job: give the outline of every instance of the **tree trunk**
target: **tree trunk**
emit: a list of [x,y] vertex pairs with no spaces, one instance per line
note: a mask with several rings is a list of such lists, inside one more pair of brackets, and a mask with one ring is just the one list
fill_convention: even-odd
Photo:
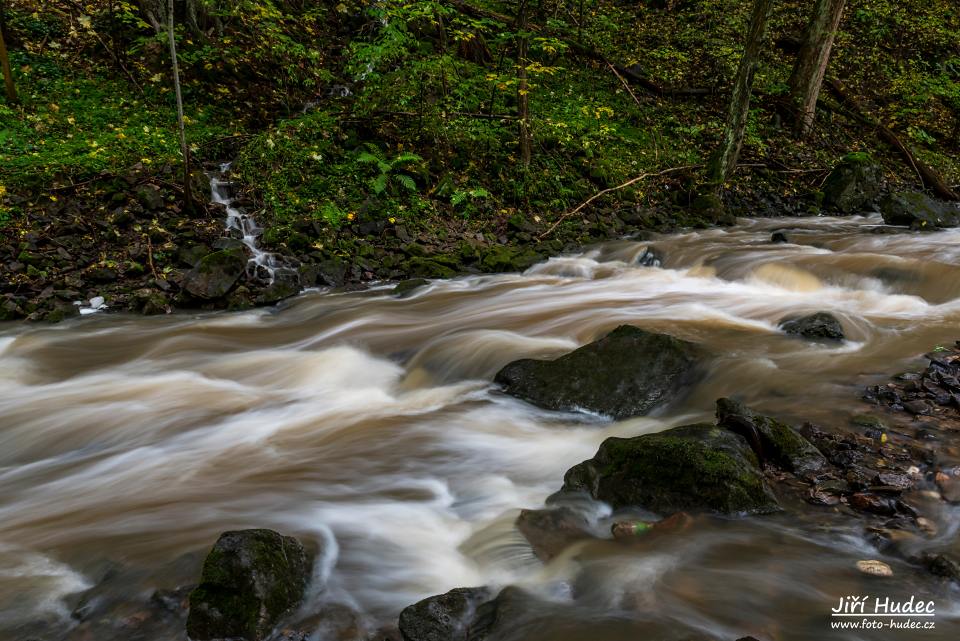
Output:
[[0,65],[4,77],[6,94],[8,102],[16,104],[19,100],[14,81],[4,38],[3,29],[3,25],[0,25]]
[[183,106],[174,28],[174,0],[168,0],[168,20],[167,29],[177,109],[177,120],[181,149],[184,165],[183,188],[185,209],[189,211],[193,208],[191,189],[190,155],[185,133],[185,128]]
[[773,0],[754,0],[751,18],[746,36],[744,50],[739,65],[734,84],[721,144],[710,164],[709,179],[717,190],[728,180],[736,166],[741,148],[749,111],[752,84]]
[[808,135],[814,123],[817,102],[830,57],[832,47],[842,16],[846,0],[817,0],[803,35],[801,47],[795,63],[789,83],[791,100],[797,110],[795,129],[797,136],[802,138]]
[[526,32],[528,24],[527,15],[527,0],[519,0],[517,21],[518,29],[521,33],[518,48],[518,106],[520,149],[521,162],[524,170],[528,169],[531,163],[532,155],[532,143],[529,118],[529,90],[527,74],[529,39]]

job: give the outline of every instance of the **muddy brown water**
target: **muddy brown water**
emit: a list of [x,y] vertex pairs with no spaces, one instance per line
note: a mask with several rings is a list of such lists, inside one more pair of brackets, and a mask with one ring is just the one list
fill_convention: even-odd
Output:
[[[99,314],[53,327],[0,327],[0,639],[20,639],[38,625],[68,633],[76,594],[101,580],[107,568],[122,568],[111,589],[141,603],[154,590],[195,582],[203,553],[224,529],[268,526],[323,548],[315,573],[327,588],[310,596],[309,608],[336,602],[357,610],[368,628],[394,621],[400,609],[426,596],[468,585],[521,585],[539,597],[505,639],[606,641],[697,636],[731,640],[750,633],[762,639],[960,639],[959,592],[864,543],[861,524],[828,512],[803,521],[783,515],[734,520],[702,519],[692,530],[652,545],[583,544],[543,567],[511,523],[521,508],[538,508],[561,484],[565,469],[593,455],[603,438],[646,433],[710,417],[716,397],[735,394],[759,410],[790,420],[849,430],[849,416],[870,409],[859,400],[863,387],[924,364],[920,354],[960,338],[960,231],[887,234],[877,218],[824,219],[743,221],[735,227],[600,245],[580,255],[554,258],[521,274],[469,277],[432,284],[400,299],[386,287],[349,295],[309,291],[275,310],[146,318]],[[489,381],[499,368],[515,358],[559,356],[625,322],[696,341],[715,354],[707,377],[683,399],[652,416],[613,423],[597,417],[544,412],[498,393]],[[935,630],[840,631],[831,628],[830,610],[846,594],[936,600]],[[784,316],[826,310],[841,318],[849,339],[837,346],[789,338],[776,328]],[[935,505],[939,545],[959,550],[960,510]],[[857,572],[855,561],[874,558],[891,564],[895,577],[880,580]],[[665,257],[662,268],[634,264],[650,245]],[[611,516],[603,504],[585,505],[602,533]],[[769,243],[774,230],[787,230],[788,244]]]

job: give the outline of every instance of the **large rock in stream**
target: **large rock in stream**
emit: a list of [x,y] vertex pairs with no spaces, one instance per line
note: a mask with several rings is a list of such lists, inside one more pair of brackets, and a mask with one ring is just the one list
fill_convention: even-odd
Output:
[[185,275],[181,286],[190,294],[199,298],[209,300],[221,298],[229,293],[245,270],[248,261],[245,249],[240,246],[211,253],[203,257],[192,270]]
[[823,185],[823,206],[827,209],[836,211],[842,214],[852,214],[862,212],[874,204],[881,190],[881,169],[866,153],[851,153],[844,157],[827,177]]
[[818,312],[807,316],[786,318],[781,321],[780,327],[785,333],[813,340],[820,340],[841,341],[845,339],[845,334],[841,323],[836,317],[827,312]]
[[790,426],[773,418],[759,415],[738,401],[727,398],[722,398],[717,401],[717,421],[719,426],[726,428],[744,437],[751,446],[761,463],[767,462],[801,477],[811,477],[828,466],[826,459],[817,448]]
[[404,641],[465,641],[468,637],[469,629],[479,606],[492,598],[493,594],[487,587],[457,588],[441,595],[432,596],[406,608],[401,613],[399,619],[399,629]]
[[594,457],[568,470],[565,476],[563,491],[585,491],[595,498],[610,504],[613,508],[640,507],[665,515],[681,511],[708,512],[727,514],[763,513],[778,510],[778,504],[765,481],[753,449],[743,437],[730,430],[710,424],[694,424],[630,438],[611,437],[605,440]]
[[879,206],[885,223],[889,225],[908,226],[914,230],[933,231],[940,228],[953,227],[960,225],[960,209],[949,203],[935,200],[922,192],[900,192],[888,194],[881,199]]
[[278,622],[300,604],[305,592],[311,572],[311,562],[301,542],[266,528],[224,532],[205,559],[199,585],[189,596],[190,609],[186,627],[189,637],[195,641],[238,639],[260,641],[266,638]]
[[494,379],[506,393],[547,409],[563,411],[589,411],[620,419],[646,414],[659,404],[669,399],[695,380],[701,351],[693,344],[667,335],[652,333],[633,326],[622,325],[603,338],[552,361],[527,359],[511,362],[498,372]]

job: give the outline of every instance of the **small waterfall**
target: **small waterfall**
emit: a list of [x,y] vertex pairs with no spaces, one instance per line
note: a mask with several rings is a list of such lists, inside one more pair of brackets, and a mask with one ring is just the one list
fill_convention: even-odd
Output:
[[228,162],[220,165],[219,171],[210,174],[211,200],[224,206],[227,214],[225,223],[227,235],[242,241],[251,254],[247,269],[250,276],[269,283],[274,281],[276,270],[282,266],[280,258],[273,253],[264,251],[259,247],[258,240],[263,231],[251,215],[234,206],[233,183],[226,178],[232,164]]

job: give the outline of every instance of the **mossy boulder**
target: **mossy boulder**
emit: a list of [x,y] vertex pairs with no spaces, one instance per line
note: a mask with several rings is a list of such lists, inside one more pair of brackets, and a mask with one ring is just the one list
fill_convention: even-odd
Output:
[[717,424],[738,434],[746,439],[761,462],[768,462],[802,477],[807,477],[815,474],[827,467],[827,461],[818,449],[790,426],[773,418],[759,415],[738,401],[727,398],[722,398],[717,401]]
[[136,199],[143,207],[146,211],[157,211],[163,209],[165,204],[162,194],[157,186],[150,184],[144,184],[136,187],[134,191],[134,195]]
[[220,298],[229,293],[246,269],[248,259],[244,248],[238,248],[226,249],[211,253],[203,257],[196,266],[185,275],[182,284],[183,289],[195,297],[210,300]]
[[842,341],[845,337],[842,325],[836,317],[826,312],[819,312],[801,317],[783,319],[779,326],[785,333],[813,340],[821,340]]
[[640,507],[665,515],[681,511],[712,512],[726,514],[767,513],[778,509],[777,501],[766,484],[755,454],[745,439],[731,431],[711,424],[695,424],[673,428],[663,432],[628,438],[611,437],[605,440],[594,457],[568,470],[565,476],[563,491],[583,491],[617,509],[628,507]]
[[850,214],[862,212],[874,204],[881,191],[881,169],[867,153],[851,153],[844,157],[833,169],[823,184],[823,207],[843,214]]
[[431,259],[420,257],[413,257],[407,263],[407,268],[411,276],[415,278],[429,278],[440,279],[453,278],[457,273],[454,269],[437,261]]
[[156,315],[168,313],[171,310],[169,301],[164,293],[158,290],[150,288],[142,288],[136,290],[130,294],[128,301],[128,310],[132,312],[139,313],[146,315]]
[[456,588],[444,594],[430,597],[406,608],[401,613],[399,619],[399,630],[404,641],[463,641],[467,639],[470,625],[479,606],[490,599],[493,595],[487,587],[476,588]]
[[311,572],[311,562],[303,546],[295,539],[267,529],[250,529],[223,533],[205,559],[199,585],[189,596],[190,608],[186,626],[187,635],[195,641],[227,639],[244,639],[248,641],[259,641],[266,638],[281,618],[299,605],[304,595]]
[[542,259],[534,250],[524,250],[508,246],[494,246],[484,252],[480,260],[480,268],[485,272],[495,273],[522,272]]
[[511,362],[498,372],[494,379],[506,393],[547,409],[566,411],[586,410],[619,419],[646,414],[658,405],[677,395],[697,378],[697,366],[703,355],[694,344],[666,335],[649,332],[633,326],[625,325],[617,328],[603,338],[552,361],[527,359]]
[[295,270],[288,268],[279,268],[274,271],[273,279],[256,297],[255,302],[262,305],[274,303],[296,295],[301,292],[301,283],[299,273]]
[[945,202],[935,200],[922,192],[900,192],[885,195],[880,201],[879,206],[885,223],[890,225],[907,226],[915,230],[927,230],[931,231],[941,228],[960,226],[960,209],[953,205]]

